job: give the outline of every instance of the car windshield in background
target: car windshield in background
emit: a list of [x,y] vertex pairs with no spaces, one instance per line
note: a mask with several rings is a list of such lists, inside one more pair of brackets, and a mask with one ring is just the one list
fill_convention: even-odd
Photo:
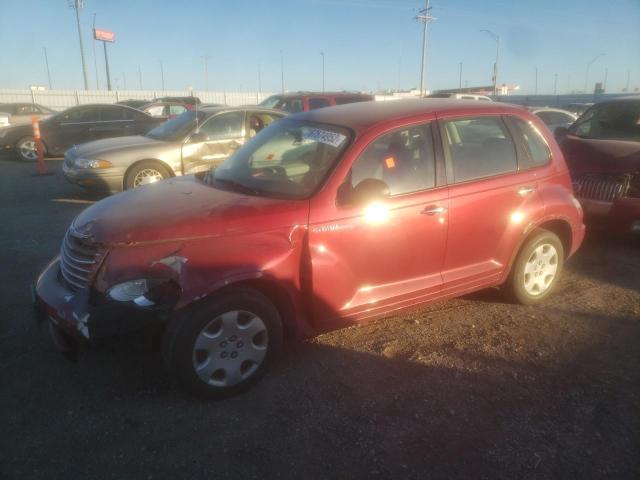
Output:
[[617,102],[593,106],[580,117],[571,127],[569,132],[579,137],[591,139],[600,139],[619,140],[640,141],[640,102],[618,103]]
[[206,116],[203,112],[187,111],[166,122],[163,123],[147,133],[147,137],[159,140],[174,141],[182,140],[196,125],[196,115],[198,115],[198,121],[203,122]]
[[239,191],[282,198],[302,199],[308,197],[319,187],[335,164],[340,154],[349,143],[350,135],[348,130],[333,126],[293,120],[282,120],[263,130],[212,173],[216,182],[227,185]]
[[276,95],[269,97],[261,102],[259,105],[266,108],[273,108],[276,106],[280,99],[280,97]]

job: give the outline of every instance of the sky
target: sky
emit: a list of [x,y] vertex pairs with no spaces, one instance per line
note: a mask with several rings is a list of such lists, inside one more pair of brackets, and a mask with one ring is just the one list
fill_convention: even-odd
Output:
[[[280,52],[282,52],[285,90],[320,90],[322,86],[322,55],[324,51],[326,90],[410,89],[419,86],[422,29],[414,17],[425,4],[420,0],[154,0],[86,0],[80,15],[89,88],[96,89],[96,72],[91,31],[94,13],[97,26],[115,31],[116,43],[107,45],[113,87],[133,89],[140,88],[139,69],[144,89],[161,89],[160,64],[162,60],[166,90],[205,89],[204,56],[208,56],[208,90],[253,91],[280,92],[281,84]],[[640,0],[535,0],[431,0],[431,13],[436,19],[429,27],[427,55],[427,88],[434,90],[458,87],[460,66],[462,61],[462,86],[490,85],[497,43],[480,30],[489,29],[500,36],[499,83],[520,84],[521,93],[534,93],[538,70],[538,93],[553,93],[556,73],[558,94],[584,89],[587,64],[599,54],[589,70],[589,87],[607,77],[607,92],[618,92],[626,86],[628,74],[631,87],[640,87]],[[20,88],[48,84],[43,48],[47,48],[53,89],[79,89],[84,87],[75,15],[67,0],[0,0],[0,88]],[[99,86],[104,89],[106,81],[102,43],[95,42]]]

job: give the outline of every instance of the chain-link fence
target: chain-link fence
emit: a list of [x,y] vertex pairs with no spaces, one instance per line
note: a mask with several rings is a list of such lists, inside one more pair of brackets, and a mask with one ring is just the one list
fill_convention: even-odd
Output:
[[33,102],[57,110],[61,110],[78,105],[101,103],[113,103],[131,99],[152,101],[161,97],[169,97],[196,96],[204,103],[214,103],[232,106],[257,104],[272,94],[265,92],[187,91],[122,90],[111,91],[103,90],[41,90],[19,89],[0,89],[0,103]]

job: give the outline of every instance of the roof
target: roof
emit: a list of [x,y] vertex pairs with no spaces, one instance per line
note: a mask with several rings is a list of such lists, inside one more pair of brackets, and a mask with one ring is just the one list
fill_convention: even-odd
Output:
[[388,101],[376,101],[352,103],[333,107],[321,108],[302,113],[291,115],[289,118],[332,124],[347,127],[359,132],[381,122],[396,121],[434,112],[443,114],[452,112],[470,114],[521,112],[525,109],[519,106],[498,102],[483,102],[475,100],[443,99],[439,98],[427,98],[423,99],[407,99]]
[[373,98],[375,96],[367,93],[343,91],[335,92],[328,91],[324,92],[304,91],[298,91],[296,92],[288,92],[277,94],[271,96],[278,97],[282,97],[286,98],[288,97],[311,96],[338,96],[336,97],[345,96],[360,96]]
[[197,108],[197,110],[208,114],[213,114],[221,112],[238,111],[244,111],[261,112],[266,113],[275,114],[279,116],[283,116],[288,113],[281,110],[268,108],[257,106],[203,106]]

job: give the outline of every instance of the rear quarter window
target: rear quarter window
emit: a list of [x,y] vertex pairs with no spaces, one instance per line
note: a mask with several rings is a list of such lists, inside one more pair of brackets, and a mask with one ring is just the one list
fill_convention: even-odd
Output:
[[537,127],[532,122],[516,117],[509,117],[515,126],[517,132],[522,140],[524,150],[524,154],[523,158],[519,158],[519,169],[522,170],[538,167],[548,164],[551,158],[551,152],[544,137]]

